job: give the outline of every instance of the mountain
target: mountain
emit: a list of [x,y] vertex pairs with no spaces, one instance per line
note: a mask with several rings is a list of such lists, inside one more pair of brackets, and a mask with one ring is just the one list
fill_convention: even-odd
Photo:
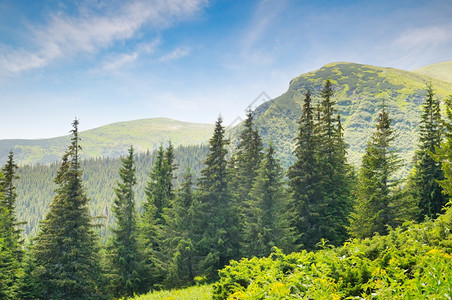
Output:
[[[344,62],[337,62],[326,65],[315,71],[303,74],[291,81],[288,90],[282,95],[259,106],[255,111],[255,118],[257,126],[264,139],[272,144],[277,148],[281,158],[287,167],[293,160],[294,140],[298,127],[297,123],[301,115],[302,103],[305,93],[309,88],[313,96],[314,102],[319,100],[319,93],[326,79],[330,79],[334,85],[336,106],[337,111],[341,116],[345,140],[349,146],[348,157],[351,163],[358,167],[369,136],[374,130],[378,114],[384,102],[393,121],[393,127],[397,132],[398,136],[395,145],[405,163],[405,167],[400,175],[404,175],[408,170],[418,139],[418,125],[422,105],[426,92],[426,84],[431,81],[437,95],[440,99],[452,94],[452,85],[445,81],[417,73],[390,68]],[[232,139],[240,129],[239,125],[231,135]]]
[[[111,157],[118,157],[127,153],[127,150],[132,144],[137,152],[143,152],[156,149],[161,144],[166,144],[170,139],[174,146],[185,145],[198,145],[207,142],[213,130],[213,125],[209,124],[191,123],[178,121],[166,118],[152,118],[111,124],[94,129],[81,132],[80,136],[82,140],[83,150],[82,158]],[[0,140],[0,164],[4,163],[10,150],[14,152],[16,162],[21,165],[28,164],[48,164],[59,160],[69,144],[70,136],[66,136],[49,139],[29,140]],[[67,127],[70,128],[69,122]]]
[[[288,90],[282,95],[259,106],[254,112],[256,124],[264,140],[277,148],[281,159],[286,167],[293,161],[294,140],[297,130],[305,91],[309,88],[315,100],[319,100],[319,93],[327,77],[334,83],[336,107],[341,116],[345,130],[345,138],[349,146],[348,153],[350,162],[358,166],[368,138],[374,130],[377,117],[384,99],[398,135],[395,145],[406,164],[399,176],[406,175],[417,143],[418,124],[427,82],[432,82],[438,97],[443,98],[452,94],[452,85],[444,81],[413,72],[367,65],[340,62],[326,65],[318,70],[301,75],[291,81]],[[101,215],[106,217],[101,233],[104,238],[108,227],[114,223],[110,209],[114,195],[113,190],[118,179],[119,159],[107,157],[122,154],[132,143],[138,151],[154,148],[170,139],[176,146],[182,144],[199,144],[195,146],[181,146],[176,148],[176,161],[179,166],[176,176],[181,179],[181,174],[189,165],[197,176],[208,151],[208,147],[199,145],[209,139],[213,132],[213,125],[187,123],[166,119],[148,119],[114,124],[81,133],[84,157],[103,157],[84,160],[81,167],[84,171],[84,183],[90,202],[90,210],[93,215]],[[48,165],[22,166],[19,170],[17,210],[19,220],[28,222],[24,229],[27,235],[36,234],[39,222],[45,214],[56,187],[53,182],[58,166],[55,162]],[[5,155],[13,145],[16,158],[20,156],[20,162],[52,162],[60,159],[59,151],[63,152],[69,144],[68,137],[54,139],[29,141],[18,140],[17,146],[13,141],[0,141],[1,154]],[[137,170],[138,184],[136,190],[138,208],[144,200],[143,190],[155,159],[155,153],[146,152],[137,155]],[[232,141],[232,150],[242,125],[238,125],[227,132]]]
[[452,61],[446,61],[433,64],[432,64],[412,71],[415,73],[428,76],[434,78],[445,81],[451,83],[452,83]]

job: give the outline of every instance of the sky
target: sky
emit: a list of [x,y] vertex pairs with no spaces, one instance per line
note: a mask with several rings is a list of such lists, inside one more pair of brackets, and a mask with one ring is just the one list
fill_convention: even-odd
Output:
[[216,0],[92,0],[70,1],[0,0],[0,139],[27,139],[48,138],[68,134],[74,117],[80,120],[80,131],[116,122],[147,118],[164,117],[190,122],[213,123],[221,114],[225,127],[244,117],[244,111],[252,102],[256,105],[268,98],[277,97],[287,90],[290,80],[304,73],[315,70],[331,62],[344,61],[410,70],[441,61],[452,60],[452,0],[396,0],[362,1],[266,0],[262,1]]

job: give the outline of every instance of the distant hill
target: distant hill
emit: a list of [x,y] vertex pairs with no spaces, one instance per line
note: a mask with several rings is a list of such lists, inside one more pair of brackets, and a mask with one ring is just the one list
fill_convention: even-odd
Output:
[[[340,62],[326,65],[318,70],[301,75],[291,81],[288,91],[282,95],[259,106],[254,112],[256,123],[264,140],[277,147],[281,159],[286,167],[293,161],[292,153],[305,90],[311,89],[314,99],[319,100],[319,93],[327,77],[334,83],[336,107],[342,117],[346,140],[349,145],[349,162],[359,166],[361,156],[370,134],[374,131],[376,119],[384,99],[398,134],[395,145],[407,165],[400,175],[405,175],[417,143],[418,123],[427,83],[431,81],[438,97],[443,98],[452,94],[452,87],[450,83],[412,72],[366,65]],[[92,158],[83,161],[81,166],[84,171],[84,185],[91,200],[90,207],[91,214],[107,216],[104,222],[108,225],[101,228],[101,235],[105,237],[108,227],[114,223],[110,209],[114,195],[113,190],[118,179],[117,172],[120,166],[120,159],[107,156],[117,156],[125,152],[132,143],[138,151],[150,150],[171,139],[174,145],[206,143],[213,132],[213,125],[188,123],[165,119],[147,119],[108,125],[81,133],[83,152],[83,156]],[[28,235],[36,234],[39,222],[45,214],[56,187],[53,181],[59,164],[52,163],[48,165],[22,166],[19,170],[17,211],[20,221],[28,221],[24,231]],[[68,136],[46,140],[16,141],[8,140],[0,141],[0,154],[4,157],[13,146],[16,158],[21,164],[29,162],[47,162],[60,161],[61,154],[69,144]],[[209,148],[205,146],[181,146],[176,149],[176,161],[179,166],[176,176],[180,179],[186,167],[190,166],[198,176]],[[138,184],[136,190],[136,197],[139,208],[144,200],[143,190],[153,165],[155,153],[142,153],[137,156],[137,170]],[[234,147],[241,124],[227,131]],[[101,156],[105,158],[93,158]]]
[[[82,158],[111,157],[118,157],[127,153],[128,148],[133,145],[137,152],[151,151],[155,149],[161,144],[166,144],[170,139],[174,146],[185,145],[198,145],[207,142],[213,130],[213,125],[209,124],[191,123],[178,121],[165,118],[152,118],[111,124],[94,129],[81,132],[80,136],[82,140],[83,150]],[[9,151],[13,150],[15,158],[18,164],[22,165],[27,164],[47,164],[60,160],[63,153],[67,148],[69,144],[69,136],[65,136],[50,139],[28,140],[0,140],[0,165],[5,162]],[[71,126],[68,120],[68,131]]]
[[[402,174],[406,174],[418,139],[418,123],[420,118],[421,106],[426,93],[426,84],[431,81],[438,97],[443,98],[452,94],[452,85],[442,80],[412,72],[395,69],[345,62],[338,62],[325,65],[318,70],[303,74],[291,81],[288,90],[282,95],[259,106],[255,111],[256,124],[265,140],[272,143],[277,148],[281,158],[287,166],[293,161],[294,140],[298,127],[297,123],[301,115],[302,103],[306,90],[310,88],[314,101],[319,100],[319,93],[326,79],[330,79],[334,85],[335,93],[336,109],[342,118],[345,139],[349,146],[348,153],[349,161],[356,166],[360,164],[360,160],[370,135],[374,130],[377,118],[384,100],[393,121],[393,127],[397,132],[398,136],[395,142],[395,146],[406,163]],[[232,138],[237,135],[233,132],[241,130],[239,125],[231,134]]]
[[451,83],[452,83],[452,61],[446,61],[433,64],[432,64],[412,71],[416,73],[424,75],[441,80]]

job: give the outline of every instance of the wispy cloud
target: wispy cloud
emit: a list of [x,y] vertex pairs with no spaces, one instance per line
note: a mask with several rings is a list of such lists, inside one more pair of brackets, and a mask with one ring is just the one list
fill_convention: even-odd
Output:
[[141,55],[146,54],[153,54],[160,43],[160,39],[156,39],[149,43],[139,44],[134,51],[126,53],[113,53],[109,54],[102,64],[100,69],[103,71],[116,71],[127,65],[134,63]]
[[447,27],[433,27],[417,28],[408,30],[404,32],[396,39],[395,44],[398,46],[406,48],[420,47],[429,47],[448,42],[452,40],[452,26]]
[[254,61],[260,64],[267,62],[271,62],[273,60],[271,55],[269,49],[265,47],[269,41],[264,39],[270,39],[274,38],[271,31],[278,19],[287,7],[287,1],[283,0],[261,0],[255,10],[254,14],[250,20],[250,26],[246,29],[242,38],[242,54],[247,60]]
[[395,39],[392,45],[397,56],[396,60],[398,64],[402,64],[409,70],[430,63],[442,57],[446,58],[450,57],[450,52],[444,53],[443,49],[448,45],[452,45],[452,24],[448,24],[441,27],[433,26],[428,26],[421,28],[410,29],[403,32]]
[[[45,66],[57,59],[83,53],[96,53],[111,46],[116,42],[133,38],[145,25],[157,29],[166,28],[179,21],[194,15],[205,5],[206,0],[138,0],[131,2],[127,2],[117,10],[95,15],[88,13],[78,16],[71,16],[56,13],[49,17],[50,21],[43,25],[37,25],[29,31],[29,38],[32,42],[31,48],[22,48],[16,49],[7,45],[0,47],[0,68],[3,72],[16,73]],[[118,58],[118,64],[133,60],[136,54],[125,54]]]
[[165,55],[160,58],[160,61],[165,62],[177,60],[190,54],[190,48],[186,47],[178,47],[169,53]]

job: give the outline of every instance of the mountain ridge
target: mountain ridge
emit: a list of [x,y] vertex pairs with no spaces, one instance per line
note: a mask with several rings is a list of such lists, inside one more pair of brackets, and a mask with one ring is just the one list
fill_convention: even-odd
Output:
[[[206,142],[210,136],[213,126],[213,124],[184,122],[167,118],[146,118],[137,120],[118,122],[109,124],[80,132],[81,139],[84,146],[83,159],[102,157],[118,157],[127,153],[127,149],[132,145],[139,152],[151,151],[157,148],[161,144],[166,145],[170,139],[174,146],[185,145],[198,145]],[[30,164],[45,164],[52,163],[59,160],[62,154],[66,149],[69,142],[70,135],[43,139],[14,139],[0,140],[0,163],[4,162],[10,150],[14,151],[16,162],[21,165]]]

